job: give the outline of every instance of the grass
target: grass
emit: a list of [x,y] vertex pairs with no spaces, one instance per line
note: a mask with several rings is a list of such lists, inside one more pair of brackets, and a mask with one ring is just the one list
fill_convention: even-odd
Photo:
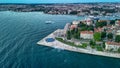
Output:
[[88,46],[86,45],[88,44],[84,43],[81,45],[77,45],[73,42],[64,41],[62,38],[58,38],[56,37],[55,39],[61,42],[69,45],[72,46],[83,48],[86,48]]
[[103,49],[100,45],[96,45],[96,49],[99,51],[103,51]]

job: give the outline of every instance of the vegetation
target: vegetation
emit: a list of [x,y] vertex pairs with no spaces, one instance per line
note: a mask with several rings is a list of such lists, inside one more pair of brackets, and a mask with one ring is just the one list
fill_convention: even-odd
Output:
[[93,32],[94,28],[92,25],[89,25],[89,26],[83,23],[79,23],[81,24],[78,24],[78,27],[82,28],[79,30],[82,31],[88,30],[88,31],[92,30]]
[[69,31],[67,31],[67,39],[70,40],[71,38],[71,32]]
[[118,50],[118,53],[120,53],[120,47]]
[[95,48],[96,42],[92,40],[91,39],[89,43],[91,47],[91,48]]
[[87,46],[86,42],[85,44],[84,42],[81,46],[82,48],[86,48]]
[[108,33],[107,38],[109,39],[113,39],[113,34],[112,33]]
[[95,32],[94,35],[94,40],[96,41],[100,41],[101,39],[101,33],[97,32]]
[[111,20],[110,23],[111,25],[115,25],[115,20]]
[[77,45],[73,42],[69,42],[62,39],[63,38],[57,38],[56,36],[56,40],[57,40],[61,42],[69,45],[72,46],[83,48],[86,48],[88,46],[86,45],[88,44],[84,43],[81,45]]
[[103,49],[101,45],[96,45],[97,50],[99,51],[103,51]]
[[105,45],[106,47],[105,43],[104,41],[102,45],[105,50]]
[[115,38],[115,42],[120,42],[120,35],[117,35]]
[[95,46],[96,45],[95,41],[91,40],[90,40],[89,44]]
[[105,38],[106,36],[106,32],[101,32],[101,38]]
[[105,21],[101,22],[97,22],[96,24],[96,27],[102,27],[107,25],[107,22]]

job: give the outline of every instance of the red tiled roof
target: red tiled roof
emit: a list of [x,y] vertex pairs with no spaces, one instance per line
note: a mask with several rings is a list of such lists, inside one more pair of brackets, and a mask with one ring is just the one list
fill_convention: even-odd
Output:
[[114,42],[106,42],[107,44],[112,45],[119,45],[120,47],[120,43]]
[[93,34],[93,31],[82,31],[79,33],[84,34]]
[[94,28],[94,31],[97,32],[101,32],[102,30],[102,28]]
[[70,28],[71,29],[77,28],[77,25],[71,25]]

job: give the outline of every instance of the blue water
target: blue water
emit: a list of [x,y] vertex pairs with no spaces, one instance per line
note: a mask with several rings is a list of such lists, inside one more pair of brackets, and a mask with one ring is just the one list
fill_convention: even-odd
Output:
[[[120,68],[120,59],[109,58],[105,57],[96,56],[84,54],[73,52],[62,50],[52,48],[38,45],[36,43],[43,38],[54,31],[55,30],[59,28],[63,28],[65,24],[74,20],[83,19],[83,17],[72,16],[66,15],[52,15],[44,14],[40,12],[17,12],[3,11],[5,12],[0,12],[0,68]],[[45,24],[45,21],[54,21],[54,23],[52,24]]]

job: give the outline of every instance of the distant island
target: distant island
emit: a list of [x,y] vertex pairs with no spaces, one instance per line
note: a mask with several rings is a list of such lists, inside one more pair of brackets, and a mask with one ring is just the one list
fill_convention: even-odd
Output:
[[4,4],[4,3],[2,4],[1,2],[0,7],[0,11],[8,11],[23,12],[43,12],[47,14],[58,14],[73,15],[77,15],[81,16],[88,15],[92,15],[97,16],[97,15],[101,16],[108,15],[106,16],[113,15],[115,13],[119,13],[120,11],[120,4],[119,2],[117,3],[78,3],[62,4],[13,4],[15,3],[11,4]]
[[42,40],[38,42],[38,44],[43,45],[49,46],[51,47],[73,51],[78,52],[90,54],[97,55],[105,56],[109,57],[120,58],[120,19],[110,20],[102,20],[98,18],[94,17],[88,17],[83,20],[79,20],[71,22],[72,23],[67,23],[65,27],[63,28],[65,29],[59,29],[54,32],[46,37]]

